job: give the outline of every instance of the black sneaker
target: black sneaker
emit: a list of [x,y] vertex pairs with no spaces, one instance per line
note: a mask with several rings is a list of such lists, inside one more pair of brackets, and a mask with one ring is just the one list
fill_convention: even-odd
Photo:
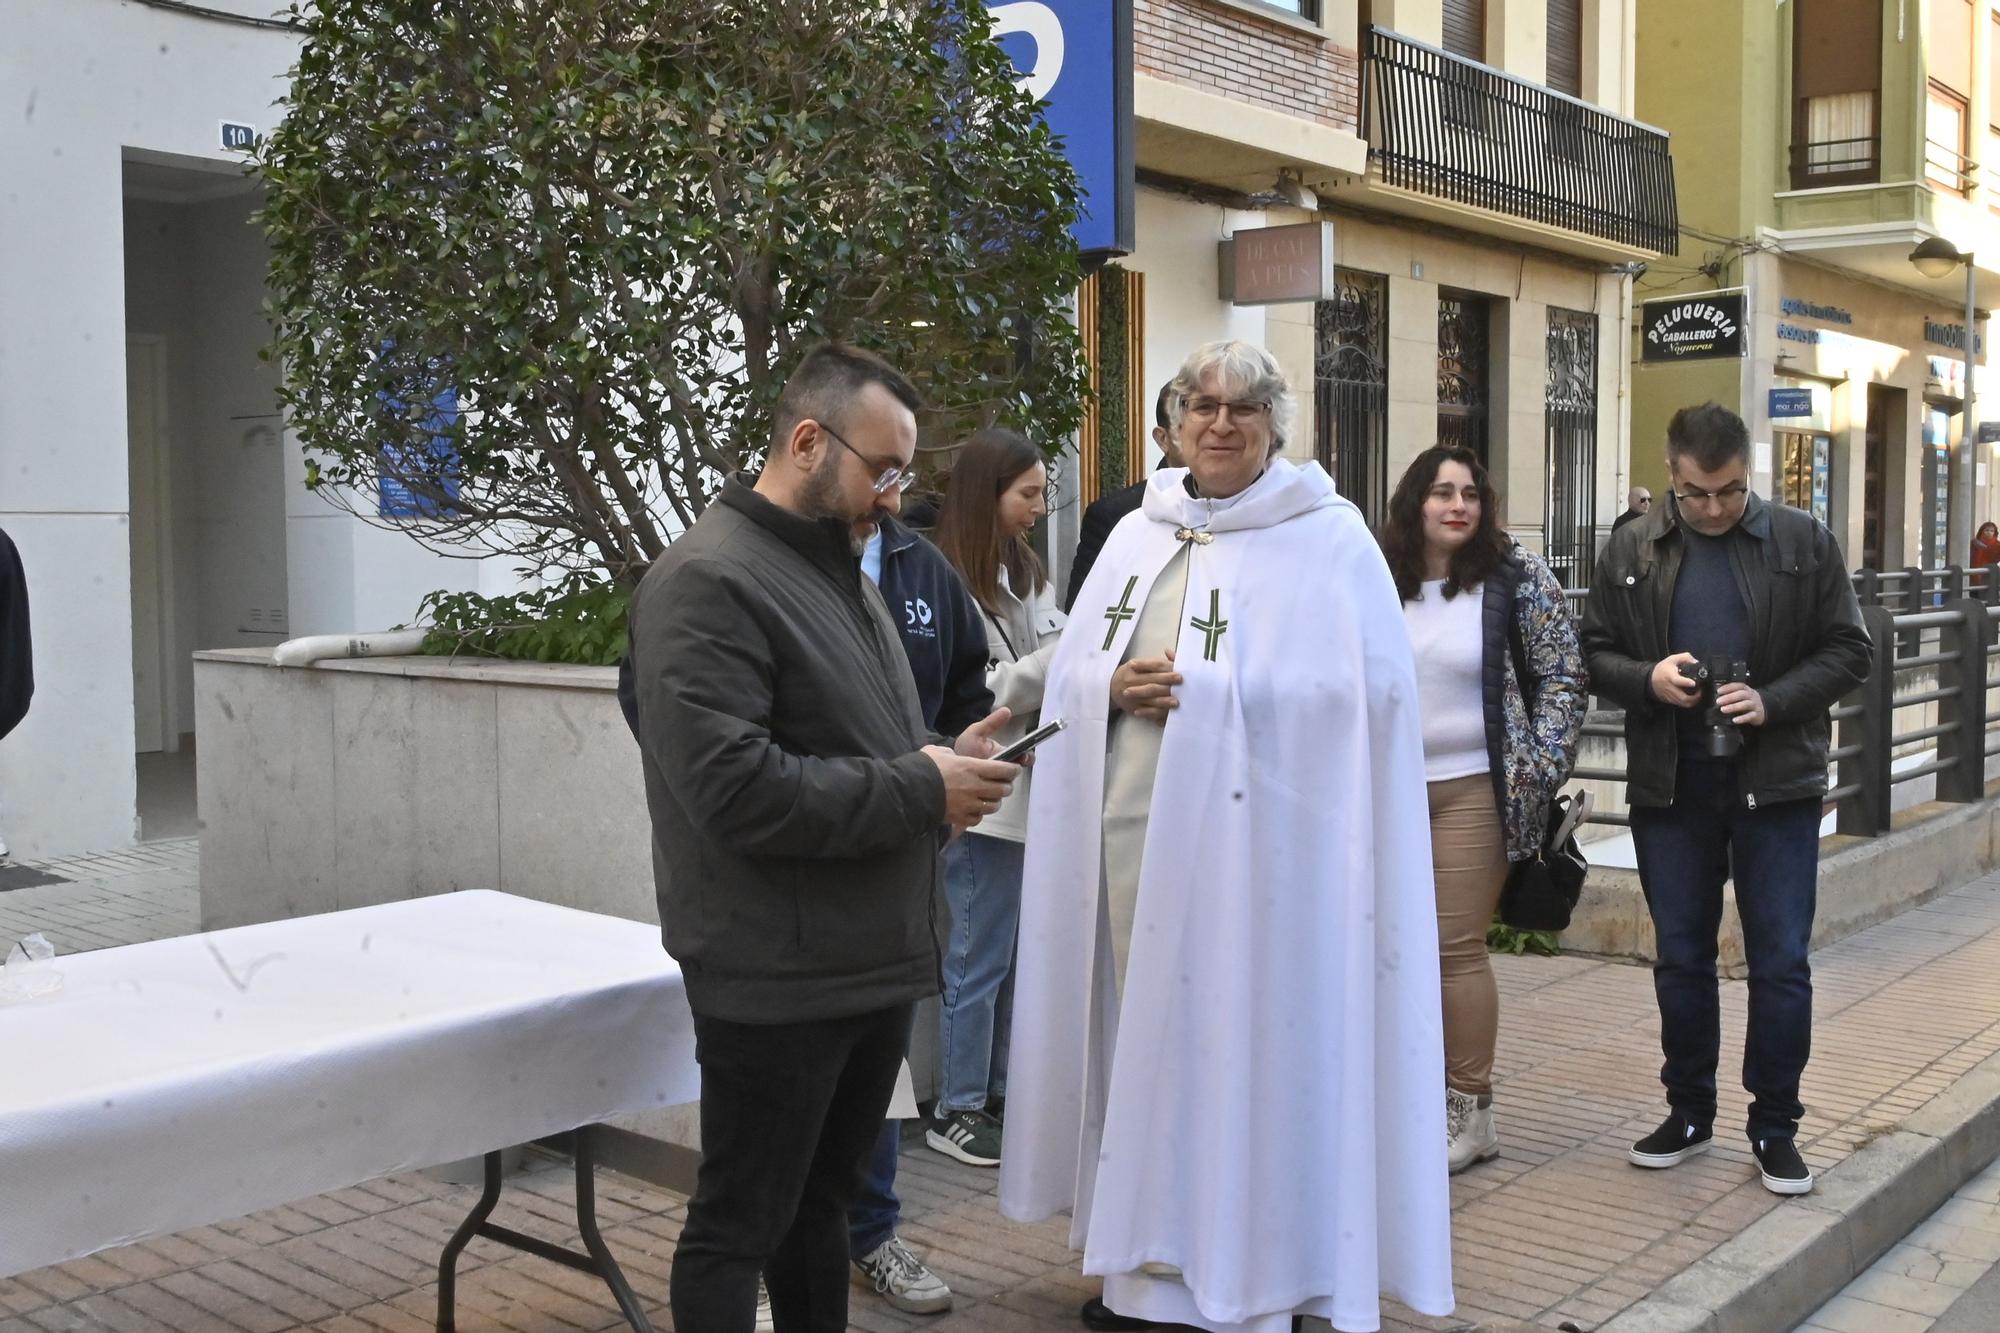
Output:
[[1759,1164],[1763,1183],[1767,1190],[1780,1195],[1801,1195],[1811,1192],[1814,1182],[1813,1174],[1804,1162],[1790,1138],[1759,1139],[1753,1143],[1753,1152]]
[[1696,1155],[1708,1150],[1712,1142],[1712,1132],[1709,1126],[1698,1125],[1676,1112],[1670,1114],[1654,1132],[1633,1144],[1628,1153],[1628,1160],[1635,1166],[1653,1169],[1664,1169],[1676,1166]]
[[931,1148],[966,1164],[979,1167],[996,1167],[1001,1159],[1002,1130],[999,1123],[983,1111],[940,1111],[933,1114],[926,1131],[926,1142]]

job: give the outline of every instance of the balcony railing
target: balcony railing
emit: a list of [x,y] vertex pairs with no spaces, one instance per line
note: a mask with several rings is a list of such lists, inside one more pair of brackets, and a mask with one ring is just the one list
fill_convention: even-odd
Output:
[[1363,115],[1371,155],[1387,183],[1657,253],[1677,253],[1678,221],[1673,173],[1666,134],[1384,29],[1370,27],[1366,40]]
[[1791,148],[1791,176],[1793,189],[1802,190],[1840,185],[1877,182],[1880,177],[1880,140],[1876,137],[1794,143]]

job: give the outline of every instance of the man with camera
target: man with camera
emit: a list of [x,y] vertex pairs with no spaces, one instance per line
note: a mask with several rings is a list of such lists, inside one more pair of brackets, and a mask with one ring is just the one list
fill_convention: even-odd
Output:
[[1792,1143],[1801,1114],[1798,1086],[1810,1050],[1811,984],[1808,949],[1815,907],[1819,829],[1827,783],[1830,707],[1867,675],[1871,647],[1837,540],[1807,512],[1768,502],[1748,490],[1749,440],[1741,418],[1712,402],[1678,411],[1668,427],[1669,503],[1615,531],[1597,562],[1581,636],[1594,692],[1625,709],[1629,800],[1638,867],[1658,941],[1655,975],[1669,1116],[1627,1154],[1635,1166],[1666,1169],[1708,1149],[1711,1141],[1720,1037],[1716,961],[1725,880],[1733,878],[1750,974],[1743,1082],[1753,1097],[1747,1130],[1767,1188],[1778,1194],[1806,1194],[1814,1179]]

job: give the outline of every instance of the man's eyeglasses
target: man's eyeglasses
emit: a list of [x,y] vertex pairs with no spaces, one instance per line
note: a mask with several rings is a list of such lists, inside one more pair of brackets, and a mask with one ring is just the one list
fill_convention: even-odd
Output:
[[[918,478],[916,470],[897,467],[891,467],[880,474],[872,484],[873,494],[881,495],[894,488],[908,489],[914,485]],[[824,422],[814,423],[844,448],[868,466],[878,466],[857,450],[835,430]]]
[[1738,482],[1713,491],[1693,487],[1677,488],[1674,492],[1675,497],[1681,504],[1706,503],[1732,504],[1743,499],[1749,491],[1746,484]]
[[1213,420],[1225,410],[1233,422],[1251,422],[1270,412],[1271,403],[1260,400],[1224,401],[1209,397],[1191,397],[1184,401],[1185,416],[1197,422],[1205,423]]

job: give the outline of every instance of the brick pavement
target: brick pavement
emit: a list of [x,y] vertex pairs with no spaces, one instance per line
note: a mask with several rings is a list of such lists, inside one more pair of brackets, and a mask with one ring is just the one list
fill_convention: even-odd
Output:
[[[1639,1173],[1624,1162],[1624,1147],[1659,1117],[1657,1022],[1647,972],[1623,963],[1568,957],[1496,959],[1504,1000],[1497,1091],[1504,1154],[1453,1182],[1459,1315],[1444,1321],[1385,1311],[1390,1333],[1451,1328],[1507,1318],[1594,1328],[1772,1208],[1785,1206],[1758,1185],[1739,1132],[1744,1096],[1727,1089],[1716,1151],[1671,1173]],[[436,1254],[474,1192],[407,1175],[0,1282],[0,1333],[64,1330],[390,1330],[429,1328]],[[1817,953],[1816,1055],[1805,1082],[1801,1149],[1817,1168],[1831,1167],[2000,1047],[2000,877],[1980,881]],[[857,1291],[852,1320],[863,1331],[1075,1329],[1074,1309],[1095,1287],[1077,1274],[1060,1219],[1028,1228],[1000,1220],[991,1197],[996,1178],[912,1145],[904,1152],[905,1236],[955,1288],[959,1308],[939,1318],[904,1317]],[[540,1333],[616,1327],[607,1295],[590,1279],[480,1242],[467,1253],[460,1328]],[[683,1202],[673,1194],[614,1176],[602,1188],[606,1236],[647,1298],[661,1298]],[[566,1241],[565,1172],[544,1159],[511,1185],[498,1220]],[[1724,1084],[1740,1064],[1744,987],[1724,985]]]

